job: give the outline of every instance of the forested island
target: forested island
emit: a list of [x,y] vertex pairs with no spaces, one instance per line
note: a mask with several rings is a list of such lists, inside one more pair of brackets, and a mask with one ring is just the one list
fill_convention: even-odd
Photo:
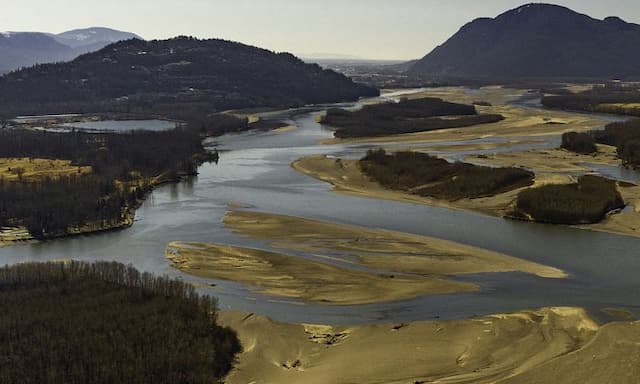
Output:
[[606,113],[636,116],[640,116],[640,90],[638,86],[626,86],[622,84],[618,85],[594,86],[592,89],[577,93],[567,92],[563,94],[548,95],[544,95],[541,100],[542,104],[546,107],[551,108],[592,112],[597,113]]
[[577,183],[556,185],[552,184],[525,190],[518,195],[514,210],[511,216],[515,218],[557,224],[590,224],[602,221],[610,211],[625,208],[625,203],[617,188],[615,181],[592,175],[586,175],[579,178]]
[[235,355],[242,350],[234,331],[217,325],[217,305],[214,298],[197,294],[193,286],[178,280],[154,276],[117,263],[100,262],[94,264],[70,261],[69,262],[21,264],[0,268],[0,330],[0,382],[5,384],[42,383],[60,384],[145,383],[219,383],[232,367]]
[[612,123],[607,125],[604,131],[598,131],[594,132],[595,140],[599,143],[613,146],[617,148],[617,153],[624,165],[634,168],[640,167],[640,119],[635,119],[629,121]]
[[475,106],[448,102],[438,98],[423,98],[419,99],[404,99],[397,103],[391,102],[363,106],[361,110],[351,111],[337,108],[329,109],[320,122],[336,128],[335,137],[340,138],[367,137],[420,132],[451,128],[463,127],[496,122],[503,120],[503,116],[495,114],[478,114]]
[[358,164],[363,173],[383,186],[390,189],[403,191],[418,195],[453,201],[468,198],[476,198],[490,196],[528,186],[533,184],[534,173],[520,168],[502,168],[484,167],[460,162],[452,163],[442,159],[418,152],[405,152],[387,153],[382,149],[368,151]]
[[562,148],[578,153],[585,154],[592,154],[597,151],[596,144],[602,144],[612,146],[616,148],[617,155],[622,161],[625,166],[632,168],[636,168],[640,167],[640,118],[623,122],[616,122],[608,124],[603,131],[595,131],[584,133],[569,132],[562,135]]

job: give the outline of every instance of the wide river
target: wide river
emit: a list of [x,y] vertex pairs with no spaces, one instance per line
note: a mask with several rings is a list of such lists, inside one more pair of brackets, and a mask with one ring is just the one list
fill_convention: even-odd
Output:
[[[216,286],[202,290],[218,297],[222,308],[249,311],[268,315],[281,321],[323,323],[353,323],[458,318],[547,306],[586,306],[596,318],[604,307],[624,307],[636,313],[640,310],[640,239],[563,227],[512,221],[466,212],[426,206],[343,195],[331,191],[331,186],[298,173],[290,167],[291,162],[303,156],[320,153],[351,157],[360,155],[370,147],[357,145],[319,146],[319,140],[331,137],[333,133],[319,125],[314,118],[325,108],[272,113],[267,118],[286,119],[299,128],[286,132],[252,132],[221,137],[214,143],[221,152],[220,163],[203,165],[197,178],[156,189],[138,211],[135,224],[128,230],[70,238],[42,243],[0,248],[0,264],[73,258],[81,260],[114,260],[133,265],[141,270],[178,277]],[[497,251],[560,268],[568,272],[571,277],[562,280],[544,279],[520,273],[486,274],[463,277],[481,284],[481,291],[473,294],[426,296],[399,302],[354,306],[329,306],[305,304],[252,293],[241,285],[222,281],[193,278],[173,269],[164,257],[164,250],[170,241],[202,241],[271,249],[268,243],[239,236],[226,229],[221,222],[230,205],[249,207],[255,210],[432,236]],[[550,137],[548,142],[536,146],[557,146],[558,137]],[[626,172],[625,178],[639,180],[636,174]],[[617,169],[601,169],[605,173],[616,174]]]

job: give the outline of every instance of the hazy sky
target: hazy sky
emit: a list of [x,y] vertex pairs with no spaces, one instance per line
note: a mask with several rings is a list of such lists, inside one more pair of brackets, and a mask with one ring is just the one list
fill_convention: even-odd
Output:
[[[492,17],[526,2],[509,0],[262,0],[0,0],[0,30],[60,32],[66,30],[91,26],[105,26],[134,32],[148,39],[187,35],[230,39],[278,51],[287,51],[302,55],[325,53],[340,54],[366,58],[389,59],[409,59],[421,57],[458,30],[463,24],[477,17]],[[640,0],[567,0],[556,2],[597,18],[615,15],[640,24]]]

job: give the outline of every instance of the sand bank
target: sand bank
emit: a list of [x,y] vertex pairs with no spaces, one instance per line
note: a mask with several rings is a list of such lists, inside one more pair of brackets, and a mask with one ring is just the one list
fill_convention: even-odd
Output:
[[261,316],[232,312],[221,313],[219,322],[236,330],[244,347],[236,366],[227,379],[228,384],[265,383],[293,384],[454,383],[557,383],[569,384],[636,383],[640,370],[640,323],[617,323],[599,327],[583,310],[574,308],[549,308],[540,310],[457,321],[435,321],[357,326],[328,326],[287,324],[275,322]]
[[235,232],[253,238],[271,241],[273,246],[278,248],[306,252],[334,257],[338,254],[344,257],[351,257],[354,262],[385,271],[430,276],[449,276],[478,273],[519,271],[547,278],[563,278],[567,275],[561,270],[486,250],[439,239],[385,230],[365,228],[280,215],[245,211],[230,211],[225,218],[225,224]]
[[537,175],[551,173],[565,174],[570,173],[588,173],[592,170],[585,164],[598,164],[616,166],[621,166],[621,160],[617,157],[616,148],[611,146],[602,145],[598,145],[598,153],[593,155],[578,154],[573,152],[562,149],[539,149],[526,151],[502,153],[478,156],[478,155],[467,156],[464,160],[476,164],[504,167],[510,167],[514,166],[527,168],[532,171]]
[[33,237],[25,227],[0,227],[0,247],[8,246],[13,245],[18,242],[30,241],[34,239]]
[[171,242],[166,251],[166,257],[172,261],[174,267],[186,273],[205,278],[223,279],[247,284],[254,290],[260,293],[300,299],[315,303],[337,305],[349,305],[401,300],[413,298],[425,294],[444,294],[477,291],[476,285],[433,277],[413,276],[395,276],[354,270],[283,254],[251,249],[213,244]]

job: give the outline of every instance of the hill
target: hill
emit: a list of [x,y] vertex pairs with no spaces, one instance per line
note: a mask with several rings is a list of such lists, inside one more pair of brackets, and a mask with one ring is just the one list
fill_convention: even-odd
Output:
[[52,34],[36,32],[8,32],[0,33],[0,73],[31,66],[38,63],[45,63],[71,60],[84,53],[98,50],[109,44],[119,41],[140,37],[132,33],[117,31],[112,29],[96,27],[65,32],[58,34]]
[[72,62],[40,65],[11,73],[0,78],[0,114],[13,115],[24,114],[107,112],[156,113],[179,118],[189,110],[212,112],[225,109],[262,106],[286,107],[320,103],[356,100],[362,96],[374,96],[379,94],[378,90],[355,83],[346,77],[333,71],[322,69],[319,65],[306,64],[289,53],[278,53],[234,42],[219,40],[200,40],[188,37],[179,37],[168,40],[143,41],[134,39],[115,43],[96,52],[80,56]]
[[603,20],[595,19],[560,6],[545,4],[528,4],[502,14],[495,18],[482,18],[474,20],[463,27],[454,36],[413,65],[408,71],[415,75],[427,76],[437,79],[504,79],[527,78],[559,78],[566,79],[589,78],[636,78],[640,76],[640,25],[628,23],[617,17],[609,17]]

